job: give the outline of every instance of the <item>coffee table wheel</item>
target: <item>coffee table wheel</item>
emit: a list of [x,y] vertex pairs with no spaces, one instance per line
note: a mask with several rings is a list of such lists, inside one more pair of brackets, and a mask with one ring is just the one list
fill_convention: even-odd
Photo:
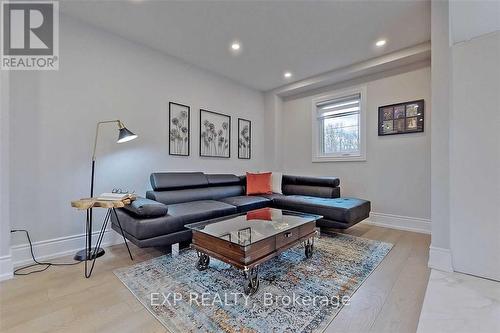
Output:
[[198,260],[196,266],[196,268],[200,271],[206,270],[208,268],[210,261],[210,257],[204,253],[198,252]]
[[314,248],[314,246],[312,242],[307,242],[305,246],[305,254],[306,258],[311,258],[313,254]]
[[245,273],[247,280],[245,283],[244,290],[245,295],[251,296],[252,295],[256,293],[258,289],[260,284],[258,276],[258,270],[257,268],[253,268],[251,269],[245,272]]

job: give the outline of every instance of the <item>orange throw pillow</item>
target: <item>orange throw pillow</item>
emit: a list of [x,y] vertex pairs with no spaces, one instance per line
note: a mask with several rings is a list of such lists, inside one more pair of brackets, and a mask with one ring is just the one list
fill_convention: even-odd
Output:
[[247,182],[246,191],[246,195],[263,194],[272,194],[272,182],[271,178],[272,172],[265,173],[261,173],[257,174],[246,172],[246,184]]
[[272,216],[271,209],[269,208],[261,208],[263,209],[254,210],[246,213],[246,220],[261,220],[272,221]]

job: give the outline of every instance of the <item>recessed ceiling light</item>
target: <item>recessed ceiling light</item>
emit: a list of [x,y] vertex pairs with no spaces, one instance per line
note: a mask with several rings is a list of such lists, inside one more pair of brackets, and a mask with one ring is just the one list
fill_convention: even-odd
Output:
[[283,74],[284,78],[288,78],[287,79],[292,77],[292,73],[288,71]]
[[387,41],[383,39],[382,40],[378,40],[375,45],[378,47],[382,47],[382,46],[386,45],[386,43]]
[[234,51],[236,51],[240,50],[241,46],[239,42],[233,42],[231,45],[231,49]]

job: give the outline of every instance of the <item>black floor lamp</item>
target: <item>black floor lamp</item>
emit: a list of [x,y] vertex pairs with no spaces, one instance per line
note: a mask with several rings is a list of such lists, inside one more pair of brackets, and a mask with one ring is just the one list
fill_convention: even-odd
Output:
[[[93,153],[92,157],[91,174],[90,197],[94,197],[94,177],[95,171],[96,151],[100,126],[100,125],[110,123],[116,123],[119,131],[117,143],[122,143],[130,141],[138,137],[137,135],[128,130],[123,124],[120,120],[111,120],[109,121],[102,121],[97,123],[96,130]],[[96,252],[92,247],[92,208],[89,212],[90,216],[90,220],[87,241],[88,242],[87,251],[85,249],[79,251],[75,254],[74,259],[79,261],[90,260],[104,255],[105,251],[101,248],[98,248]]]

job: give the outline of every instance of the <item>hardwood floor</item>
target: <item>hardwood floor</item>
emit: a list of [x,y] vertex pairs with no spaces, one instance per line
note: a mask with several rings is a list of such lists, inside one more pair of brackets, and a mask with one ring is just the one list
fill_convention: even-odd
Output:
[[[114,269],[132,264],[124,245],[116,245],[106,249],[106,255],[98,260],[91,279],[85,279],[82,272],[83,265],[57,267],[51,267],[47,271],[26,276],[22,276],[0,283],[0,332],[166,332],[165,328],[142,306],[121,282],[111,273]],[[393,243],[394,247],[383,261],[354,294],[349,305],[344,307],[328,327],[326,332],[415,332],[430,272],[427,265],[430,236],[421,234],[359,224],[346,231],[347,234]],[[141,249],[131,245],[135,263],[164,254],[160,249]],[[61,263],[72,258],[60,258]]]

